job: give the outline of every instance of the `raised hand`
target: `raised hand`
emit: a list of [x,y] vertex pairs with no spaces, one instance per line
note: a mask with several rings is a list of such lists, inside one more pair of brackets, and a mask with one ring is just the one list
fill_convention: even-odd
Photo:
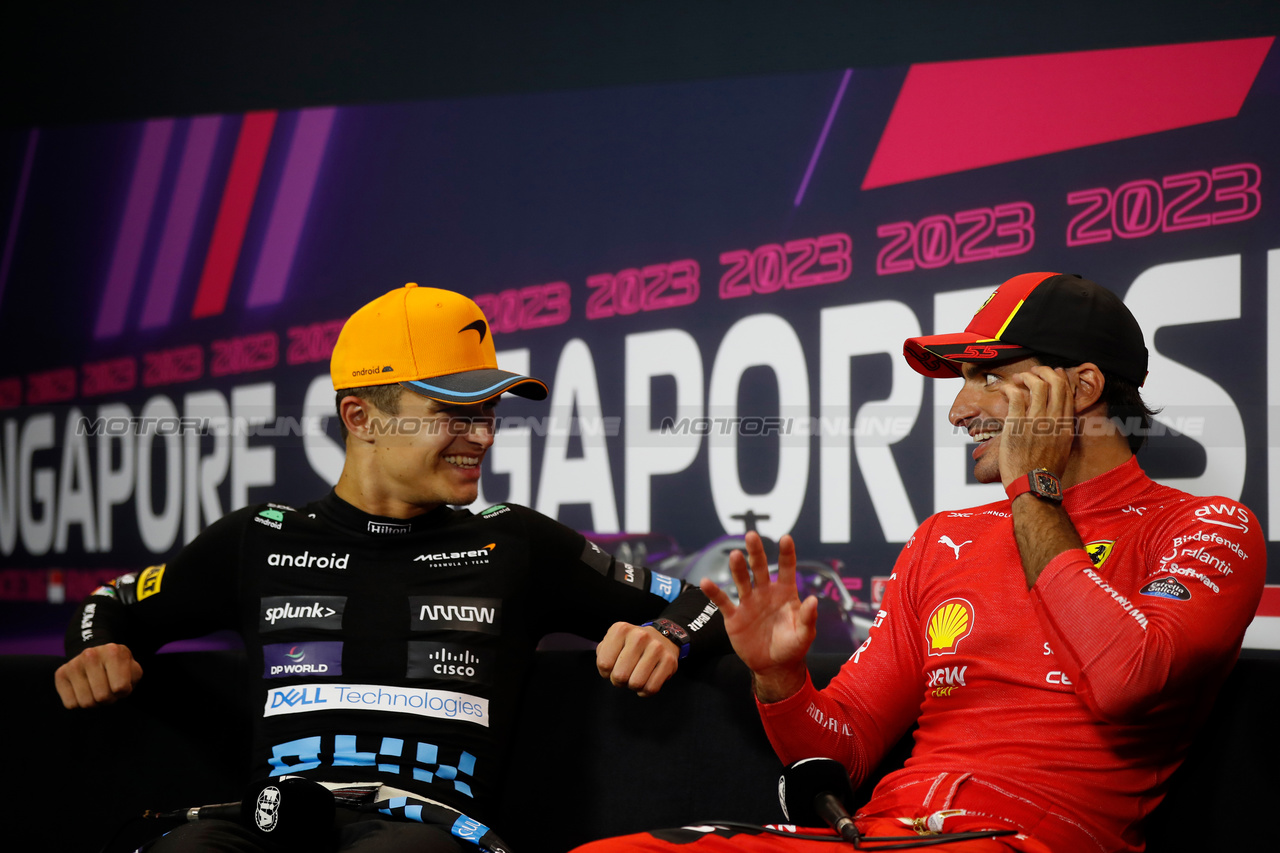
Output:
[[747,555],[735,550],[730,556],[730,568],[738,593],[737,604],[708,578],[701,582],[701,589],[723,613],[726,630],[735,651],[752,671],[756,694],[763,702],[775,702],[794,694],[804,685],[806,677],[805,655],[816,634],[817,598],[811,595],[801,602],[797,591],[795,545],[790,535],[784,535],[779,542],[778,580],[771,579],[762,541],[756,532],[746,534]]
[[1065,471],[1074,440],[1075,398],[1071,373],[1063,369],[1037,365],[1025,372],[1017,374],[1000,387],[1009,403],[1000,443],[999,464],[1003,485],[1007,487],[1015,480],[1038,468],[1045,468],[1059,476]]

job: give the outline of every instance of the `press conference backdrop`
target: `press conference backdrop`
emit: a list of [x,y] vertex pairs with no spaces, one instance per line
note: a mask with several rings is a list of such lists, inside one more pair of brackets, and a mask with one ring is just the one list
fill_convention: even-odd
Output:
[[[1152,366],[1143,396],[1163,412],[1139,460],[1156,479],[1195,493],[1242,499],[1250,513],[1206,512],[1206,534],[1259,526],[1280,541],[1280,379],[1280,232],[1273,180],[1280,171],[1280,60],[1271,37],[1234,40],[542,94],[256,112],[8,131],[0,137],[0,583],[9,643],[58,635],[70,605],[107,577],[162,562],[224,512],[257,501],[297,504],[324,494],[342,467],[327,359],[343,319],[360,304],[408,281],[460,290],[485,308],[503,367],[547,379],[553,393],[541,404],[508,397],[477,505],[518,501],[594,534],[655,532],[686,555],[750,522],[771,538],[793,533],[801,555],[838,570],[850,595],[872,608],[899,548],[931,513],[999,500],[1000,488],[971,480],[968,440],[946,422],[956,380],[924,380],[900,358],[906,336],[959,330],[998,283],[1022,271],[1080,272],[1120,293],[1145,328]],[[1246,645],[1280,649],[1280,587],[1269,587]],[[1197,575],[1194,549],[1171,555],[1203,596],[1232,577]]]

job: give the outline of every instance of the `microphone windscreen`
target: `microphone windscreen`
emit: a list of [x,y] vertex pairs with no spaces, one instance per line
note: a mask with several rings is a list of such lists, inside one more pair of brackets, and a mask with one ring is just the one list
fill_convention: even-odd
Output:
[[241,802],[241,822],[255,833],[270,839],[284,851],[331,851],[337,845],[334,826],[335,802],[332,793],[319,783],[299,777],[259,780],[250,786]]
[[779,780],[778,787],[779,798],[784,814],[791,823],[799,826],[822,827],[827,823],[815,809],[815,800],[820,794],[827,793],[834,795],[850,812],[854,811],[853,792],[848,774],[844,766],[834,759],[822,757],[802,759],[786,768]]

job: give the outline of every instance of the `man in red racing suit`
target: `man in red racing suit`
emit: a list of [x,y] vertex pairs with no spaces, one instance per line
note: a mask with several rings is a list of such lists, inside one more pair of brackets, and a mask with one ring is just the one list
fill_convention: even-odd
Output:
[[[741,596],[736,607],[718,590],[706,590],[723,609],[734,648],[751,668],[761,719],[783,763],[820,755],[841,761],[856,786],[915,721],[914,752],[903,768],[886,775],[855,819],[863,835],[919,835],[1010,828],[1016,835],[944,844],[942,850],[1142,851],[1142,821],[1157,805],[1237,655],[1265,582],[1265,543],[1256,517],[1234,499],[1195,497],[1149,480],[1131,453],[1141,441],[1111,418],[1138,410],[1137,422],[1149,423],[1136,389],[1146,373],[1146,351],[1136,322],[1116,296],[1079,277],[1034,272],[1006,282],[979,311],[965,333],[910,339],[905,350],[912,367],[927,375],[965,377],[949,417],[978,442],[973,454],[978,481],[1002,481],[1012,498],[961,512],[941,512],[921,524],[896,563],[869,637],[824,690],[814,689],[802,659],[812,638],[815,601],[799,602],[794,585],[794,548],[785,541],[778,582],[771,582],[757,541],[749,542],[750,564],[735,554],[734,577]],[[829,850],[827,842],[703,825],[588,844],[580,853]]]

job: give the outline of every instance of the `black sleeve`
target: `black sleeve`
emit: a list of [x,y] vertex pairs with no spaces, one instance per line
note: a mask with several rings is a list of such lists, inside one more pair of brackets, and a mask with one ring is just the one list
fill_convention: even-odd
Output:
[[237,593],[240,540],[249,509],[231,513],[209,527],[167,562],[125,574],[93,591],[77,609],[65,636],[65,649],[71,658],[88,647],[112,643],[125,644],[136,656],[150,654],[169,641],[202,636],[217,630],[237,627]]
[[599,641],[612,624],[619,621],[642,624],[661,618],[674,622],[689,636],[690,654],[706,655],[723,654],[731,650],[719,610],[696,585],[615,559],[579,533],[553,519],[526,508],[513,506],[525,525],[536,570],[554,573],[562,582],[549,587],[555,590],[544,604],[547,618],[546,632],[565,631]]

